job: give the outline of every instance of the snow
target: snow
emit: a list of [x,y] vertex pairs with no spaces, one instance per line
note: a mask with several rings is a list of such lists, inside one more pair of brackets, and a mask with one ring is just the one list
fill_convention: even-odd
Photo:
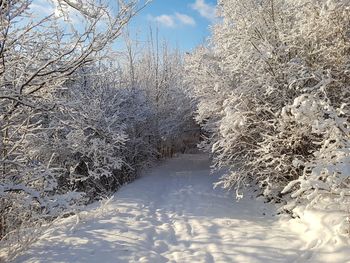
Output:
[[[307,209],[301,206],[295,209],[294,213],[300,217],[300,220],[280,220],[281,225],[290,230],[298,235],[304,240],[305,244],[302,248],[302,253],[301,258],[309,261],[307,262],[350,262],[350,257],[349,234],[345,235],[342,232],[344,227],[343,222],[344,212],[338,209],[329,210],[310,208]],[[347,228],[349,228],[349,222],[347,222]]]
[[77,216],[73,216],[59,221],[36,243],[14,262],[147,262],[153,263],[162,262],[271,262],[350,262],[350,254],[345,240],[337,239],[329,229],[324,230],[323,216],[316,213],[308,213],[304,220],[278,216],[273,205],[266,204],[248,195],[236,202],[231,195],[220,189],[213,189],[213,184],[217,179],[218,174],[210,175],[209,161],[205,155],[197,154],[186,154],[170,160],[152,169],[140,178],[119,190],[114,197],[99,206],[95,204]]

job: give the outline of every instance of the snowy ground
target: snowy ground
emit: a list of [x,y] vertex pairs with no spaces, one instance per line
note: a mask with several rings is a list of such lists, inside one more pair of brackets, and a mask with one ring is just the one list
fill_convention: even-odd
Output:
[[63,220],[49,231],[28,251],[17,259],[16,262],[110,262],[118,263],[129,262],[148,262],[152,263],[163,262],[250,262],[350,262],[349,250],[343,246],[329,248],[324,254],[319,248],[322,241],[313,237],[315,233],[303,223],[285,219],[276,216],[272,206],[268,206],[260,201],[248,198],[235,202],[231,196],[219,189],[213,189],[212,185],[216,178],[209,175],[209,162],[204,155],[183,155],[153,169],[146,175],[121,189],[113,199],[99,208],[93,208],[80,215]]

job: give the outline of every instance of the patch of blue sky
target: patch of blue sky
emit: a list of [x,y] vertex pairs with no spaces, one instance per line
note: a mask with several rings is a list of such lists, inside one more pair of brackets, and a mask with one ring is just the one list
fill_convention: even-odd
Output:
[[131,35],[137,34],[137,37],[146,40],[150,30],[149,28],[152,27],[154,32],[157,27],[159,34],[160,41],[165,40],[171,47],[176,47],[183,51],[190,51],[200,44],[204,43],[210,32],[209,26],[215,21],[215,12],[216,0],[153,0],[146,8],[133,19],[129,26]]
[[[132,19],[128,27],[129,34],[133,40],[139,41],[140,43],[145,42],[149,39],[150,31],[150,27],[154,32],[158,32],[160,42],[166,41],[172,47],[185,52],[193,50],[197,46],[203,43],[210,33],[209,27],[215,20],[215,12],[216,0],[153,0]],[[51,13],[58,15],[59,11],[56,0],[34,0],[31,6],[33,11],[40,16],[48,15]],[[69,18],[70,20],[68,24],[73,24],[75,28],[82,29],[85,27],[81,23],[78,15],[74,14],[74,10],[70,10],[72,14]],[[113,46],[117,49],[123,49],[123,40],[119,38]],[[117,0],[103,0],[108,2],[115,11]],[[140,5],[147,0],[141,0]]]

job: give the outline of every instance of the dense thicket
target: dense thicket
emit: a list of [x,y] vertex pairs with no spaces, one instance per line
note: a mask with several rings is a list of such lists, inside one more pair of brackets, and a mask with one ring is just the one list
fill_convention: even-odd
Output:
[[265,197],[278,201],[288,201],[289,205],[301,200],[311,205],[321,199],[330,199],[329,204],[342,205],[343,209],[347,209],[350,187],[349,182],[350,155],[349,128],[350,114],[349,110],[350,96],[350,1],[334,0],[325,1],[319,0],[220,0],[218,9],[221,19],[214,25],[208,47],[200,47],[192,54],[188,56],[186,61],[187,79],[198,105],[197,120],[208,133],[208,139],[203,146],[212,153],[217,167],[229,167],[230,171],[218,182],[226,188],[240,189],[255,182]]
[[[0,185],[0,237],[5,241],[16,235],[16,243],[20,245],[20,238],[29,237],[24,233],[35,231],[34,226],[73,210],[78,206],[111,194],[123,184],[135,178],[140,170],[158,158],[169,156],[176,151],[185,151],[188,140],[194,143],[198,136],[192,116],[192,108],[184,91],[182,75],[183,68],[181,53],[169,49],[156,39],[151,39],[143,48],[137,47],[123,29],[139,7],[134,3],[120,3],[117,13],[95,1],[56,1],[56,13],[43,18],[32,13],[30,0],[0,1]],[[126,51],[114,52],[108,47],[118,36],[125,41]],[[80,20],[78,24],[71,23],[71,15]]]

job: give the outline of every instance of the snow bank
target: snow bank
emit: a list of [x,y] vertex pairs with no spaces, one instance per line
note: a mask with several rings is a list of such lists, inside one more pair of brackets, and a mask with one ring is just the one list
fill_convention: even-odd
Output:
[[349,223],[343,220],[346,215],[344,211],[336,210],[312,209],[299,206],[293,210],[297,218],[289,220],[287,216],[283,216],[280,221],[282,227],[288,229],[296,234],[306,243],[301,249],[303,252],[301,258],[310,262],[322,262],[326,263],[333,262],[350,262],[349,229]]

